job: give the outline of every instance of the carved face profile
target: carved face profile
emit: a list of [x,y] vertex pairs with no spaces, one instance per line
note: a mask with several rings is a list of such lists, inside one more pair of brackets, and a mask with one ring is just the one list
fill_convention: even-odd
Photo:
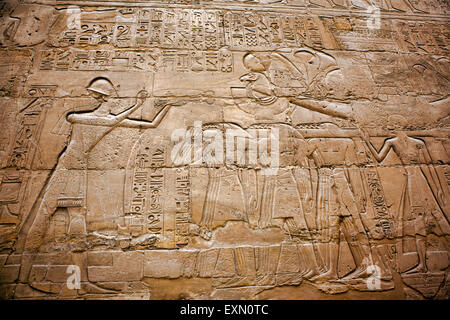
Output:
[[387,125],[388,130],[391,130],[395,131],[403,129],[407,126],[408,122],[407,121],[403,116],[399,115],[392,115],[388,117],[388,127]]
[[244,66],[249,70],[255,72],[262,72],[266,70],[266,68],[260,58],[255,55],[251,53],[249,53],[245,55],[243,61]]
[[94,91],[88,90],[90,96],[95,99],[101,101],[105,101],[107,97],[107,96],[104,95],[98,92]]
[[88,91],[91,96],[98,100],[100,99],[106,101],[108,97],[113,95],[116,91],[113,84],[112,83],[109,79],[103,77],[99,77],[92,80],[87,88]]
[[328,91],[328,95],[333,98],[339,99],[343,99],[347,98],[350,93],[350,89],[346,86],[344,77],[340,69],[337,69],[332,71],[328,73],[327,74],[324,80],[325,85]]

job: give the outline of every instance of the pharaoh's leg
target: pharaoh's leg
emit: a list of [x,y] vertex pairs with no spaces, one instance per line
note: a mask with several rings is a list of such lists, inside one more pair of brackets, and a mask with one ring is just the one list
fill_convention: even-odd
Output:
[[418,265],[414,268],[406,272],[407,273],[423,273],[427,272],[426,260],[426,237],[425,237],[421,235],[416,235],[416,246],[419,259],[419,261]]
[[371,252],[373,257],[373,265],[377,265],[381,268],[380,273],[380,279],[387,281],[392,280],[392,276],[391,269],[395,268],[393,259],[393,255],[391,252],[392,248],[390,244],[389,246],[383,245],[379,245],[374,247],[373,247]]
[[39,249],[43,243],[44,238],[49,226],[49,222],[50,218],[53,214],[56,208],[49,206],[45,197],[41,203],[40,203],[34,218],[31,222],[31,225],[27,234],[22,235],[26,237],[25,242],[24,248],[23,248],[25,252],[31,252],[35,251]]
[[416,245],[419,261],[418,265],[412,269],[409,270],[404,273],[408,274],[413,273],[422,273],[427,272],[426,260],[426,238],[422,236],[418,235],[416,235]]
[[[20,245],[22,250],[24,250],[21,260],[20,273],[20,281],[25,283],[30,282],[30,274],[32,268],[39,256],[38,251],[45,251],[45,244],[48,240],[47,236],[50,229],[50,220],[56,210],[56,207],[50,207],[45,198],[40,203],[38,208],[35,212],[34,219],[29,220],[31,225],[28,229],[28,226],[21,231],[29,230],[25,235],[24,233],[23,245]],[[30,212],[31,215],[34,212]]]
[[330,226],[329,215],[331,210],[330,206],[331,198],[331,193],[330,178],[331,170],[327,168],[318,169],[318,176],[315,211],[316,228],[315,237],[315,243],[313,243],[319,268],[323,273],[327,273],[329,266],[330,252],[334,250],[329,246],[332,246],[330,239]]
[[50,224],[50,220],[57,208],[57,198],[62,189],[62,182],[65,181],[65,170],[61,170],[57,167],[55,170],[46,182],[25,219],[18,236],[18,241],[16,245],[16,249],[18,253],[25,251],[32,252],[40,248],[43,243]]
[[297,186],[298,197],[301,205],[301,209],[293,222],[303,227],[304,242],[298,244],[299,252],[305,262],[305,268],[304,277],[308,279],[319,274],[321,272],[325,272],[325,264],[317,246],[315,237],[312,231],[314,226],[309,225],[306,216],[307,211],[310,215],[314,210],[314,206],[311,205],[313,197],[312,184],[310,173],[310,171],[303,169],[297,168],[293,170],[293,176]]
[[[300,255],[305,263],[306,268],[303,273],[305,278],[310,278],[314,276],[318,275],[322,272],[323,273],[327,271],[327,264],[317,246],[317,245],[311,235],[308,240],[312,241],[312,243],[308,244],[304,242],[298,244],[298,250]],[[294,224],[296,226],[291,218],[287,218],[286,221],[286,225],[290,224]]]
[[350,184],[342,170],[335,170],[334,175],[334,185],[337,195],[339,206],[339,211],[342,221],[342,230],[345,238],[348,244],[357,269],[345,278],[353,278],[358,277],[364,273],[371,260],[370,248],[367,236],[362,225],[360,226],[359,231],[354,217],[358,217],[359,213],[356,204],[355,205],[356,200],[350,188]]
[[56,210],[56,198],[52,192],[49,192],[52,188],[56,180],[54,175],[52,175],[44,186],[21,227],[18,237],[18,241],[16,245],[16,252],[22,254],[20,266],[19,278],[21,282],[27,282],[32,267],[37,256],[34,253],[40,249],[43,243],[48,230],[49,229],[50,219]]
[[330,209],[330,198],[331,194],[330,185],[330,174],[328,169],[319,169],[319,178],[317,195],[316,216],[316,220],[317,232],[319,237],[319,241],[328,241],[329,235],[329,230],[328,226],[329,224],[328,217]]
[[309,279],[317,275],[319,275],[320,271],[319,272],[320,269],[317,260],[317,254],[318,254],[314,249],[314,244],[310,245],[311,244],[299,243],[298,248],[300,255],[303,259],[305,267],[305,270],[303,270],[303,277],[307,279]]
[[[319,267],[317,264],[317,256],[318,252],[315,252],[311,246],[303,243],[298,243],[298,251],[302,261],[304,261],[303,266],[302,274],[305,278],[309,278],[315,275],[319,274]],[[295,237],[299,236],[303,239],[312,240],[308,230],[302,229],[301,228],[293,217],[289,217],[285,219],[284,226],[285,230],[291,237]],[[306,223],[302,226],[305,227]]]
[[[318,261],[323,261],[322,257],[316,246],[314,242],[310,245],[305,243],[298,244],[299,253],[305,262],[306,268],[303,273],[304,278],[309,278],[319,274],[319,270],[325,270],[318,265]],[[297,219],[290,217],[285,220],[285,223],[288,229],[288,233],[291,230],[300,231],[299,236],[304,240],[309,241],[314,241],[309,229],[303,216],[302,219],[299,216]]]
[[218,200],[218,196],[220,183],[220,173],[216,173],[217,169],[209,169],[208,172],[209,173],[207,190],[200,225],[209,228],[211,228],[213,224],[215,208]]
[[339,249],[340,217],[336,215],[331,215],[329,219],[330,224],[329,226],[330,236],[330,240],[327,244],[327,255],[328,259],[327,263],[328,267],[327,271],[312,279],[313,280],[334,280],[338,278],[337,270],[338,266],[339,253]]
[[417,266],[412,269],[407,271],[406,273],[416,273],[427,272],[426,259],[426,228],[424,218],[425,212],[422,211],[416,218],[414,223],[416,230],[415,236],[416,242],[416,248],[418,255],[419,261]]
[[260,228],[264,228],[270,225],[272,217],[273,211],[274,196],[276,185],[276,177],[272,176],[264,176],[264,183],[262,196],[261,203],[261,211],[259,223],[258,223]]
[[243,199],[245,211],[245,216],[251,228],[252,227],[257,227],[259,218],[259,214],[258,191],[257,174],[254,169],[239,169],[238,173],[238,177],[242,188]]
[[355,270],[343,279],[348,279],[357,278],[362,275],[366,273],[367,268],[370,263],[370,252],[368,248],[364,248],[358,236],[358,233],[352,216],[343,217],[342,224],[342,228],[344,236],[348,244],[353,258],[356,266]]

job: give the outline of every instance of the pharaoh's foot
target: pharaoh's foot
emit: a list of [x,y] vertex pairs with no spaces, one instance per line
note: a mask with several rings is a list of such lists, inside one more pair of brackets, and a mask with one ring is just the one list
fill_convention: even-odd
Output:
[[428,14],[429,12],[419,9],[415,8],[413,11],[413,13],[423,13]]
[[352,272],[343,278],[341,279],[344,280],[349,280],[361,278],[366,277],[368,276],[367,269],[365,266],[361,266],[357,268]]
[[427,272],[427,268],[426,267],[423,263],[418,263],[420,264],[416,266],[416,267],[405,272],[405,274],[419,273],[423,273]]
[[319,271],[315,268],[313,269],[309,269],[302,274],[302,277],[309,280],[309,279],[313,279],[312,278],[319,275]]
[[329,269],[329,270],[324,273],[319,274],[319,275],[312,278],[310,279],[313,281],[321,281],[334,280],[338,279],[338,276],[336,270]]
[[351,10],[366,10],[367,8],[355,5],[353,5],[348,8]]
[[407,11],[400,9],[393,7],[392,7],[388,9],[382,9],[382,11],[390,11],[401,12],[403,13]]
[[338,4],[334,4],[333,8],[340,9],[347,9],[347,7],[343,5]]

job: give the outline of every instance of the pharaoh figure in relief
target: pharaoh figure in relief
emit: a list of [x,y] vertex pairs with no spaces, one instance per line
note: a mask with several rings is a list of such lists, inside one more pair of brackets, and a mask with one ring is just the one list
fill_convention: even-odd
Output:
[[[448,0],[210,0],[86,1],[7,0],[0,3],[0,299],[94,299],[98,298],[195,299],[449,299],[449,184],[449,109]],[[79,270],[80,285],[75,289],[67,284],[70,270]]]
[[[373,263],[368,236],[359,215],[358,199],[353,193],[353,187],[349,178],[362,180],[359,174],[349,174],[349,167],[357,165],[355,145],[352,139],[332,138],[337,131],[332,126],[321,131],[325,133],[324,138],[305,138],[300,131],[292,126],[290,116],[296,111],[301,114],[301,108],[337,119],[352,121],[352,107],[346,103],[335,102],[347,97],[350,93],[343,83],[343,76],[334,58],[328,54],[307,48],[297,49],[283,49],[270,54],[248,52],[243,58],[243,65],[251,72],[239,77],[246,87],[231,87],[234,102],[239,110],[249,115],[248,128],[266,127],[279,129],[280,135],[280,153],[292,153],[290,162],[281,166],[275,175],[261,175],[261,171],[252,169],[222,170],[211,169],[200,225],[213,229],[219,212],[235,210],[234,217],[246,221],[255,228],[282,227],[288,238],[300,241],[299,250],[301,257],[310,261],[298,277],[320,282],[338,279],[339,247],[341,232],[349,246],[355,269],[343,279],[367,278],[367,267]],[[219,197],[220,191],[227,192],[234,179],[236,186],[233,205],[223,206],[223,197]],[[259,140],[238,126],[242,138]],[[335,99],[327,102],[324,97]],[[256,192],[250,189],[258,185]],[[249,197],[253,199],[252,203],[246,201]],[[306,218],[307,210],[312,218]]]
[[92,98],[96,101],[94,111],[82,112],[75,112],[67,114],[67,121],[71,123],[70,140],[59,158],[56,166],[43,188],[41,193],[21,229],[17,248],[26,252],[38,250],[41,246],[49,226],[49,222],[55,212],[59,208],[67,209],[68,215],[68,225],[67,230],[58,230],[61,235],[66,235],[70,238],[87,236],[85,216],[86,216],[86,201],[88,169],[88,157],[90,152],[97,144],[102,139],[115,128],[121,126],[133,128],[153,128],[157,126],[169,109],[170,105],[165,105],[152,122],[127,119],[128,116],[141,107],[147,97],[147,91],[138,91],[135,104],[115,116],[111,113],[117,94],[115,87],[108,78],[99,77],[92,80],[87,89]]
[[[303,156],[307,158],[309,170],[311,174],[310,179],[315,175],[315,202],[313,206],[315,218],[313,222],[316,246],[320,245],[325,246],[325,251],[317,251],[315,257],[322,273],[312,279],[318,281],[338,279],[339,247],[341,232],[349,246],[352,257],[356,267],[352,273],[347,275],[344,279],[367,277],[366,269],[372,262],[368,238],[360,217],[360,211],[358,205],[358,200],[353,191],[354,179],[361,179],[358,175],[350,174],[350,168],[357,165],[355,145],[352,139],[332,138],[340,130],[335,130],[332,123],[328,130],[329,138],[309,138],[303,146]],[[303,61],[303,70],[297,68],[306,80],[307,89],[303,94],[309,98],[293,97],[289,100],[294,105],[327,115],[335,119],[353,120],[352,106],[338,102],[348,97],[350,93],[346,87],[344,78],[334,58],[321,52],[315,52],[307,49],[297,51],[295,56]],[[312,184],[312,181],[304,180],[301,183]]]
[[[428,269],[426,260],[427,246],[427,236],[432,233],[441,236],[449,233],[448,191],[446,186],[442,184],[437,173],[426,145],[423,140],[408,136],[406,132],[401,130],[407,126],[406,120],[401,116],[390,116],[391,127],[394,131],[395,137],[385,140],[379,152],[371,143],[368,134],[364,134],[365,142],[377,161],[382,162],[387,156],[391,148],[399,158],[403,166],[405,179],[402,181],[400,205],[397,209],[398,215],[398,237],[397,250],[399,271],[406,274],[421,273],[426,273]],[[408,253],[403,248],[404,237],[415,237],[415,250],[418,256],[416,265],[405,263],[404,255]]]

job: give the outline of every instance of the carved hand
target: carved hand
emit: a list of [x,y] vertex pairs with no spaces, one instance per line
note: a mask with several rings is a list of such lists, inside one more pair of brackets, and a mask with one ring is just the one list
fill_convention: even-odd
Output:
[[148,96],[148,92],[146,90],[142,90],[137,93],[136,102],[136,104],[143,104],[147,98]]
[[185,105],[186,104],[190,101],[182,99],[181,99],[177,99],[179,100],[176,100],[168,102],[168,105],[176,107]]

